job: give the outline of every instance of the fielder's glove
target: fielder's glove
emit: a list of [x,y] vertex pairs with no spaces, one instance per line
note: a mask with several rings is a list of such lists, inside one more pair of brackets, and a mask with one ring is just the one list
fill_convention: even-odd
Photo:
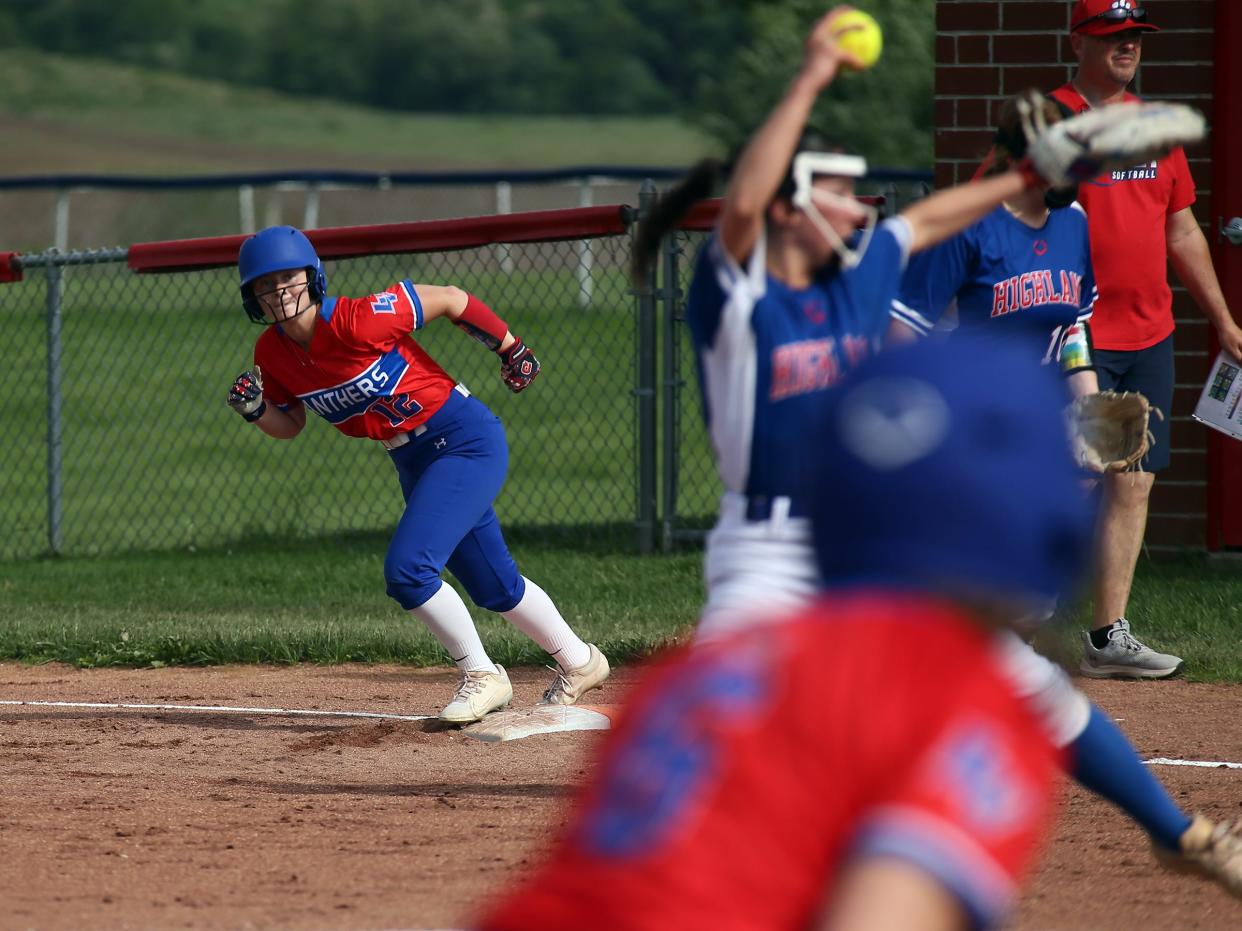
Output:
[[1206,133],[1205,120],[1199,112],[1185,105],[1166,103],[1119,103],[1084,112],[1048,126],[1039,94],[1033,93],[1018,101],[1023,128],[1028,141],[1027,158],[1037,174],[1051,187],[1061,187],[1089,180],[1110,169],[1130,167],[1165,155],[1175,147],[1200,141]]
[[501,377],[512,392],[517,393],[525,389],[541,371],[541,364],[520,338],[516,338],[514,343],[505,351],[497,352],[501,360]]
[[1163,420],[1162,413],[1150,404],[1143,394],[1135,392],[1104,391],[1077,398],[1068,409],[1068,423],[1073,457],[1080,467],[1098,473],[1126,471],[1135,468],[1155,441],[1148,427],[1151,413]]
[[262,416],[266,409],[266,404],[263,397],[261,372],[256,365],[255,370],[244,372],[237,377],[231,386],[228,397],[228,404],[248,422],[254,422]]

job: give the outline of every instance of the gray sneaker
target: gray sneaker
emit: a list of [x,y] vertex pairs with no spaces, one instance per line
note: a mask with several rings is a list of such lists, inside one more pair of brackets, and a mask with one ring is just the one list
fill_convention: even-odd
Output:
[[1108,644],[1100,650],[1092,644],[1089,632],[1083,631],[1084,655],[1080,665],[1080,672],[1085,676],[1093,678],[1164,678],[1175,674],[1181,667],[1183,662],[1180,657],[1156,652],[1132,636],[1128,619],[1120,618],[1108,630]]

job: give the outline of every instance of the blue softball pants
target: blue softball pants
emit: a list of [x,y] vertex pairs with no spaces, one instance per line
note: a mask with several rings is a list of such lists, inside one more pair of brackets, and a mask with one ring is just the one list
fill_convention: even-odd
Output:
[[510,611],[524,595],[525,583],[507,547],[492,505],[503,485],[508,466],[508,448],[502,423],[480,400],[453,391],[443,406],[425,423],[426,431],[389,453],[399,478],[406,505],[388,548],[384,566],[387,593],[407,611],[422,605],[440,589],[442,572],[447,566],[478,606],[496,612]]

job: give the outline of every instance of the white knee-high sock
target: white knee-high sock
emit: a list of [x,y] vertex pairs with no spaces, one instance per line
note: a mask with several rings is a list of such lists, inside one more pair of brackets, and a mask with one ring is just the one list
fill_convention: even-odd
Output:
[[590,659],[589,647],[570,628],[546,592],[523,575],[525,582],[525,592],[520,602],[512,610],[502,613],[503,617],[548,652],[565,672],[586,663]]
[[455,665],[462,671],[484,670],[496,673],[496,667],[487,655],[469,612],[460,596],[450,585],[442,583],[440,589],[429,599],[421,605],[410,610],[410,614],[424,624],[448,652]]

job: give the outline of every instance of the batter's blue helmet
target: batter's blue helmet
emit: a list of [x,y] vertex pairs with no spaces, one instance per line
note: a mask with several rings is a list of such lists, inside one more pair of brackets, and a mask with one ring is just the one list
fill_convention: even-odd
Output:
[[880,354],[858,368],[829,394],[817,438],[820,464],[810,482],[816,554],[827,585],[869,584],[912,586],[948,594],[1040,606],[1072,594],[1088,565],[1096,515],[1070,454],[1064,411],[1069,399],[1063,380],[1051,367],[1038,365],[1027,347],[959,332],[945,340],[931,340]]
[[310,296],[313,302],[321,302],[326,292],[326,275],[318,255],[307,237],[299,230],[290,226],[276,226],[264,229],[247,238],[241,246],[238,262],[243,307],[251,320],[257,323],[268,323],[253,292],[253,282],[261,276],[288,269],[305,268],[308,274]]

